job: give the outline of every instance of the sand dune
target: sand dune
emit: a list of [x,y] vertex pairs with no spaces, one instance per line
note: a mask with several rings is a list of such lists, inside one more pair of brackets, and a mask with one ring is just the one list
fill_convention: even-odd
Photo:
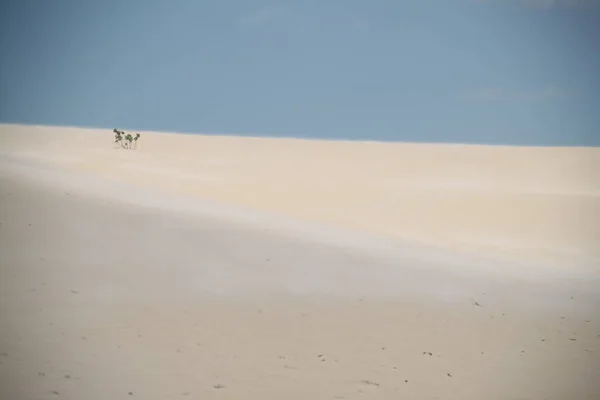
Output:
[[0,130],[0,399],[200,398],[205,399],[351,399],[369,397],[387,399],[597,399],[600,395],[597,373],[600,369],[600,302],[598,149],[559,149],[330,142],[145,134],[137,151],[112,149],[110,130],[4,126]]
[[52,127],[28,127],[5,125],[0,130],[0,147],[5,154],[71,171],[85,172],[136,185],[164,189],[181,194],[312,221],[460,250],[480,253],[506,259],[568,265],[587,263],[597,264],[600,260],[600,148],[540,148],[312,141],[291,139],[271,139],[144,133],[136,152],[113,149],[111,131]]

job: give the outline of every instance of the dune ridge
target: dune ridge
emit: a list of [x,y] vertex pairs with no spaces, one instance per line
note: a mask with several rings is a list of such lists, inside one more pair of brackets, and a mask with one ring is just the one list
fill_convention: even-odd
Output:
[[45,163],[61,169],[96,175],[113,180],[209,200],[409,241],[425,243],[448,249],[489,255],[501,259],[565,265],[576,263],[594,264],[600,261],[600,148],[582,148],[526,147],[329,141],[174,134],[143,132],[138,150],[130,151],[113,148],[111,131],[106,129],[4,125],[0,127],[0,152],[19,159]]

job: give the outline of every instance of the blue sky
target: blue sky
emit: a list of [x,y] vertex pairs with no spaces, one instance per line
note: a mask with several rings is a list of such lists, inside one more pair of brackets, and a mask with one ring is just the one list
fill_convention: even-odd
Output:
[[600,145],[600,0],[281,0],[263,1],[241,0],[101,0],[3,1],[0,10],[0,121],[5,122],[169,131],[345,139],[538,145]]

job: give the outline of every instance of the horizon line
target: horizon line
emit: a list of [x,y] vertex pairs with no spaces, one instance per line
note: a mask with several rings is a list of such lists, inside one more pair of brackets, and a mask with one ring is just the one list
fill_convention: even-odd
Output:
[[140,130],[128,128],[124,128],[72,125],[61,125],[12,122],[0,122],[0,126],[43,127],[78,129],[110,130],[117,129],[122,129],[135,132],[151,134],[197,136],[223,137],[232,138],[261,139],[296,140],[320,142],[363,143],[366,144],[392,144],[452,146],[493,147],[526,148],[600,148],[600,145],[570,145],[566,144],[556,145],[548,144],[544,145],[522,144],[510,144],[471,142],[458,142],[420,141],[411,141],[376,139],[378,140],[323,137],[304,137],[287,134],[267,136],[263,134],[247,133],[202,132],[180,131],[166,131]]

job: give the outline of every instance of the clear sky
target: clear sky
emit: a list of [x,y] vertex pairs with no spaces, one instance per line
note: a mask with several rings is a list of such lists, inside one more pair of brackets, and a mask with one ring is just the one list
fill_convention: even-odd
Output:
[[184,132],[374,140],[553,145],[600,145],[600,0],[169,0],[17,0],[0,2],[0,122],[8,122]]

